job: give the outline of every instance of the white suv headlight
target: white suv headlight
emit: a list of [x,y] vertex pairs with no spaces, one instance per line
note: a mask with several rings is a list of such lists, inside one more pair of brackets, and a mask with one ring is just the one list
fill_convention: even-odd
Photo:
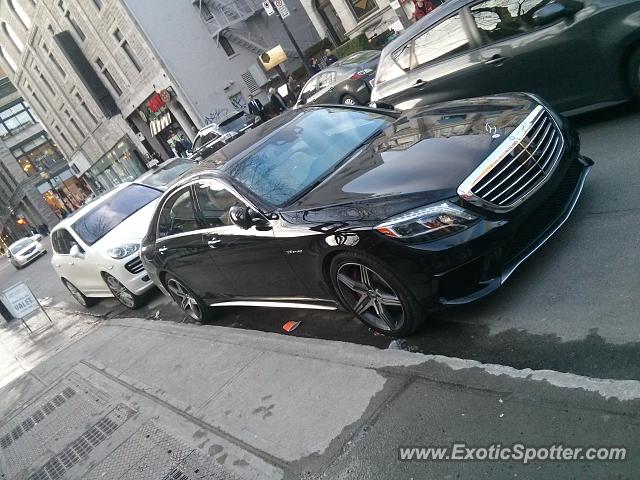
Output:
[[477,220],[477,216],[458,206],[445,201],[441,203],[415,209],[390,218],[375,227],[378,232],[393,238],[405,239],[424,236],[424,240],[432,240],[456,233],[465,229]]
[[109,256],[115,259],[121,259],[129,256],[139,250],[141,244],[133,243],[128,243],[130,244],[125,244],[110,248],[107,252]]

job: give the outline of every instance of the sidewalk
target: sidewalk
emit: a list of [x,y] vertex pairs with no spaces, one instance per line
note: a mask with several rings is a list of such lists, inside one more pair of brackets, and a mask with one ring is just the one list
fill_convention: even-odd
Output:
[[[38,364],[0,390],[0,469],[6,479],[51,478],[86,479],[254,479],[303,478],[307,479],[556,478],[636,478],[640,467],[640,382],[600,380],[547,371],[525,371],[464,360],[347,344],[211,326],[181,325],[168,322],[131,319],[101,321],[76,318],[79,327],[76,341],[44,351],[20,329],[2,332],[3,362],[40,359]],[[399,462],[398,447],[448,445],[455,441],[477,446],[522,442],[529,446],[624,446],[630,449],[624,462],[539,462],[529,465],[513,462]]]

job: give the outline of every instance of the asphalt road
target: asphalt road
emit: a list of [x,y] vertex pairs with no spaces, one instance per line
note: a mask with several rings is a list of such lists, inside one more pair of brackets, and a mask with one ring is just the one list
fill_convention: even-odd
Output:
[[[302,322],[292,335],[331,339],[471,359],[521,368],[548,369],[602,378],[640,379],[640,298],[640,256],[638,252],[640,233],[640,111],[636,105],[629,104],[573,118],[582,138],[582,152],[596,162],[574,214],[553,239],[521,266],[499,292],[476,303],[439,312],[415,335],[408,339],[396,340],[374,335],[347,313],[257,308],[220,308],[216,324],[278,332],[286,321],[297,320]],[[38,297],[69,310],[83,310],[71,298],[57,278],[51,266],[50,254],[17,273],[4,257],[0,263],[0,287],[4,288],[20,280],[26,280]],[[92,314],[114,317],[142,317],[173,321],[188,321],[166,298],[157,292],[149,294],[149,305],[132,313],[111,299],[105,299],[90,310]]]

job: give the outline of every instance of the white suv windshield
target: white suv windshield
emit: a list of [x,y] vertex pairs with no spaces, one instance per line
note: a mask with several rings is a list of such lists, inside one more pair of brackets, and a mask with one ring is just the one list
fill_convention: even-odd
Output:
[[142,185],[133,184],[126,187],[110,198],[76,221],[72,226],[73,229],[82,240],[88,245],[92,245],[99,240],[119,224],[136,212],[160,196],[162,192],[156,189]]

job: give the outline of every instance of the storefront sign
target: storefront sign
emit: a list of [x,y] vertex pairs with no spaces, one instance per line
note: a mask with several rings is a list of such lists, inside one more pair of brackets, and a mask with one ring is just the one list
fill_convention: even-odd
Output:
[[6,305],[13,317],[18,318],[23,318],[41,308],[37,300],[29,288],[23,281],[13,286],[3,292],[4,299],[3,303]]
[[266,51],[259,57],[262,64],[265,70],[268,71],[273,68],[283,63],[287,60],[287,56],[284,50],[280,44],[270,50]]
[[169,91],[165,89],[164,89],[159,92],[160,97],[165,104],[169,103],[171,99],[171,96]]

